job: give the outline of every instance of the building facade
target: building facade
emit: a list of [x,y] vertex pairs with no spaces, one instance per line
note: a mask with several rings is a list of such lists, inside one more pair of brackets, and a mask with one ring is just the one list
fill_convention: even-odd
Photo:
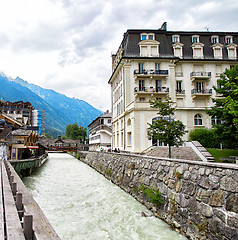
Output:
[[112,128],[111,120],[112,118],[112,114],[107,111],[106,113],[100,116],[93,121],[88,125],[89,131],[89,150],[99,151],[100,150],[107,150],[111,149]]
[[30,102],[26,102],[20,101],[15,102],[5,101],[3,107],[2,112],[12,118],[25,125],[29,129],[36,131],[41,135],[42,131],[45,127],[45,110],[37,110],[32,106]]
[[[169,95],[176,107],[176,113],[175,118],[182,121],[185,125],[188,131],[195,128],[204,127],[210,128],[216,120],[207,115],[205,110],[213,105],[212,98],[219,97],[213,89],[213,85],[217,87],[217,81],[226,68],[229,68],[237,64],[237,56],[238,36],[238,32],[190,32],[167,31],[166,22],[159,30],[128,30],[125,34],[116,54],[112,56],[112,74],[109,80],[111,86],[112,104],[112,122],[113,126],[112,139],[112,148],[119,148],[123,150],[134,152],[140,152],[153,145],[152,140],[148,138],[147,133],[148,124],[158,116],[156,111],[150,107],[149,101],[155,99],[164,101]],[[185,135],[183,140],[187,140],[187,135]]]

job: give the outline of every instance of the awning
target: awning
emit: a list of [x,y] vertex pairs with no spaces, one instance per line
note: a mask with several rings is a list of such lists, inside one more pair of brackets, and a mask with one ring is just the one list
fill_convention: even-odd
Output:
[[29,146],[26,148],[33,149],[39,149],[39,147],[37,146]]

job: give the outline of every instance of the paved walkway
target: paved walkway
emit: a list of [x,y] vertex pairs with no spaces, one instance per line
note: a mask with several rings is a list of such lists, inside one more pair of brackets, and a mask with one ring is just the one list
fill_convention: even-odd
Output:
[[[189,147],[172,147],[172,158],[178,159],[191,160],[201,161],[201,160],[197,154]],[[149,156],[162,157],[167,158],[169,154],[169,150],[168,147],[155,147],[148,152],[143,155],[145,155]]]

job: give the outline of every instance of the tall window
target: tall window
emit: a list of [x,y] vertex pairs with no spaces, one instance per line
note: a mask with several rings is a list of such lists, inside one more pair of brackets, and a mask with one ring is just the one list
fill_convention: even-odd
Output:
[[202,125],[202,116],[200,114],[196,114],[194,117],[194,125],[198,126],[201,125]]
[[131,132],[128,132],[127,135],[127,145],[131,145]]
[[177,93],[182,93],[182,81],[177,81],[176,84],[177,89],[176,90]]
[[156,80],[156,92],[161,92],[161,80]]
[[139,73],[143,73],[144,69],[144,63],[139,63]]
[[195,88],[197,93],[201,93],[204,92],[204,82],[198,81],[200,82],[196,82],[195,84]]
[[139,80],[139,91],[144,91],[145,89],[144,82],[145,84],[144,80]]
[[160,63],[155,63],[155,71],[159,71],[160,69]]

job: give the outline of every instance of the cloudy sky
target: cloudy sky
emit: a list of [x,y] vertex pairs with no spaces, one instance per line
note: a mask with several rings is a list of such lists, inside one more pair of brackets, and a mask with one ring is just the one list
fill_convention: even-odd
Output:
[[127,29],[158,29],[166,21],[168,25],[168,30],[192,30],[203,31],[207,28],[211,31],[238,31],[238,0],[232,0],[142,0],[6,0],[0,0],[0,71],[14,78],[19,77],[29,82],[45,88],[49,88],[69,96],[84,100],[95,107],[104,111],[110,108],[110,88],[107,83],[111,73],[111,53],[115,53]]

